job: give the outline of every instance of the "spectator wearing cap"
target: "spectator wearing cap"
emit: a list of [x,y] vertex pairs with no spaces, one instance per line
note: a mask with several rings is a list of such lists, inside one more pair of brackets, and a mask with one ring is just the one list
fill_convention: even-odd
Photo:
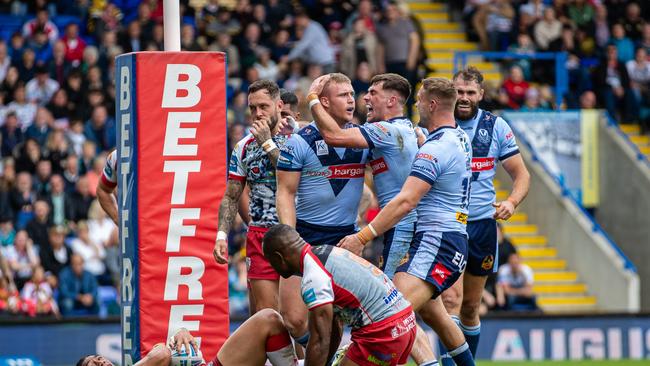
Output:
[[54,23],[49,20],[49,15],[47,9],[39,9],[36,14],[36,18],[26,22],[23,26],[23,35],[28,38],[31,38],[38,31],[42,31],[46,36],[50,43],[54,43],[59,37],[59,32],[57,27]]
[[11,111],[5,117],[4,124],[0,127],[1,141],[2,142],[0,150],[1,155],[4,159],[4,157],[12,156],[15,148],[24,141],[25,138],[23,132],[19,127],[18,119],[15,112]]
[[83,52],[86,46],[86,42],[79,36],[79,27],[77,23],[72,22],[65,27],[65,34],[62,40],[65,45],[65,60],[69,62],[73,65],[78,65],[81,61],[83,56]]
[[321,24],[311,19],[305,11],[300,11],[296,13],[295,23],[298,33],[303,34],[284,61],[291,61],[295,59],[300,59],[305,63],[321,65],[323,73],[335,72],[335,56],[334,51],[330,45],[327,33]]
[[59,88],[59,83],[49,77],[49,72],[47,66],[43,65],[39,65],[35,71],[35,78],[29,81],[26,85],[26,96],[28,101],[39,105],[44,106],[48,103],[54,94]]
[[84,260],[80,255],[75,254],[71,256],[70,265],[64,268],[60,274],[59,299],[59,305],[62,315],[94,315],[98,313],[98,309],[97,296],[98,286],[96,278],[89,272],[84,269]]
[[72,253],[69,247],[65,245],[64,240],[65,240],[66,230],[64,226],[52,226],[48,232],[48,245],[41,247],[39,252],[41,261],[41,264],[48,274],[58,277],[61,270],[69,264],[71,255]]

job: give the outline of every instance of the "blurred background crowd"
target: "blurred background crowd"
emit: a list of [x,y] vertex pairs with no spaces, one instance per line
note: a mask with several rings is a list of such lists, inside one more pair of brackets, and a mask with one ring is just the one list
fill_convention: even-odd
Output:
[[[119,277],[117,229],[98,204],[95,190],[108,154],[116,145],[114,57],[124,52],[159,51],[163,48],[162,0],[130,0],[22,1],[0,0],[0,244],[5,266],[0,283],[0,311],[9,314],[52,316],[119,313],[116,285]],[[312,80],[326,72],[340,71],[351,77],[358,98],[362,98],[373,74],[396,71],[413,83],[435,71],[428,66],[421,24],[401,2],[362,0],[259,0],[181,0],[181,44],[184,51],[221,51],[228,55],[228,138],[230,148],[246,134],[250,121],[246,96],[247,86],[258,78],[271,79],[298,96],[303,119],[310,118],[303,101]],[[642,1],[616,0],[470,0],[449,2],[450,17],[464,20],[468,39],[478,41],[483,49],[527,53],[539,51],[568,51],[571,92],[565,96],[563,108],[606,108],[611,115],[630,123],[646,123],[649,117],[650,43],[649,3]],[[551,87],[553,67],[544,61],[502,61],[503,84],[487,84],[484,106],[490,109],[548,110],[555,107]],[[231,310],[234,314],[248,314],[245,256],[245,225],[239,220],[229,239]],[[486,307],[507,307],[498,284],[514,278],[509,271],[491,287],[495,298]],[[525,288],[527,275],[513,255],[513,270]],[[357,103],[354,123],[365,123],[365,103]],[[362,217],[371,218],[377,211],[376,201]],[[367,255],[376,260],[379,250],[373,249]],[[511,264],[507,256],[499,262]]]

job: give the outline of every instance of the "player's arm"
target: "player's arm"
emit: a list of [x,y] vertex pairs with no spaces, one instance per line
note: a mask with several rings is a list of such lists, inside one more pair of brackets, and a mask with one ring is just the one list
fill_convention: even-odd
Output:
[[114,192],[116,187],[110,187],[101,179],[100,179],[97,186],[96,192],[98,201],[103,209],[107,214],[115,223],[117,225],[119,225],[118,220],[118,210],[116,198]]
[[223,264],[227,263],[227,236],[234,220],[238,212],[238,203],[245,186],[245,179],[237,177],[229,179],[227,184],[226,191],[219,206],[218,227],[218,232],[213,254],[217,263]]
[[[316,103],[311,109],[312,115],[324,140],[328,145],[338,147],[363,148],[368,148],[368,143],[362,134],[360,129],[356,128],[352,128],[342,129],[330,115],[326,112],[324,108],[320,103]],[[307,98],[317,98],[316,94],[310,94]]]
[[250,214],[249,210],[250,198],[249,196],[250,192],[250,188],[246,185],[239,199],[239,205],[238,212],[243,222],[247,225],[251,222]]
[[276,198],[276,209],[280,223],[295,227],[296,221],[295,199],[302,172],[298,171],[287,171],[278,169],[276,172],[277,185]]
[[277,167],[278,159],[280,155],[280,150],[277,145],[273,142],[272,137],[272,133],[270,127],[270,122],[265,119],[253,121],[251,131],[257,142],[263,149],[269,158],[274,168]]
[[324,366],[329,359],[331,338],[332,336],[332,323],[334,319],[333,306],[331,303],[327,303],[310,310],[309,319],[309,324],[310,338],[307,345],[305,361],[305,366]]
[[510,218],[518,206],[524,199],[528,193],[530,185],[530,175],[526,167],[521,154],[517,154],[508,158],[502,162],[503,167],[512,179],[513,183],[512,191],[506,201],[495,203],[496,208],[495,219],[499,219],[506,220]]

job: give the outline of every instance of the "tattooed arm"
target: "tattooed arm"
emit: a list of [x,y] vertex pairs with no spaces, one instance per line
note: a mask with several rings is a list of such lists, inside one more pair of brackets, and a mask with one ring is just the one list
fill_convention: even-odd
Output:
[[[226,191],[221,202],[219,209],[219,219],[218,228],[219,232],[223,232],[227,235],[238,212],[238,202],[244,189],[245,181],[236,179],[229,179],[227,184]],[[213,254],[217,263],[223,264],[227,263],[227,240],[218,237],[214,246]]]

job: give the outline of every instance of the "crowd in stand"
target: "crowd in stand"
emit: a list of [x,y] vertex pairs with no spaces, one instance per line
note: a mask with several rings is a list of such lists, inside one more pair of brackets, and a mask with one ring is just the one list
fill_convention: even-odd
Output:
[[[616,121],[627,123],[640,123],[644,132],[650,132],[650,6],[650,2],[634,0],[466,0],[453,3],[461,9],[469,38],[478,40],[483,50],[504,51],[519,53],[548,52],[567,52],[570,87],[570,93],[565,96],[565,108],[605,108]],[[518,109],[529,111],[549,110],[554,107],[547,80],[554,80],[554,62],[519,60],[506,63],[507,77],[500,89],[496,92],[495,107]]]

